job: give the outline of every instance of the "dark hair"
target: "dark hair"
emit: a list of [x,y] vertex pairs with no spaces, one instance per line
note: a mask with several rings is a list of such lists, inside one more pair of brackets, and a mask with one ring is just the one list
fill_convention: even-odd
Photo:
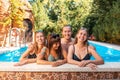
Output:
[[62,32],[64,27],[69,27],[71,30],[72,32],[72,28],[71,25],[64,25],[62,28]]
[[32,31],[33,25],[31,20],[29,19],[24,19],[23,21],[23,25],[27,28],[28,28],[25,32],[25,37],[26,41],[31,42],[32,40]]
[[51,49],[54,43],[59,42],[60,43],[60,47],[59,45],[57,52],[59,57],[63,56],[62,55],[61,40],[59,34],[51,33],[53,34],[49,34],[47,38],[47,46],[49,50],[49,55],[51,50]]
[[[88,29],[84,27],[81,27],[78,31],[75,38],[74,44],[76,44],[78,42],[77,35],[81,30],[85,30],[87,32],[87,36],[88,38]],[[83,43],[88,45],[88,39],[86,39],[85,43]]]
[[[31,31],[33,27],[32,21],[29,19],[24,19],[23,21],[26,28],[27,26],[29,32],[30,31]],[[26,26],[26,24],[27,24],[27,25]]]

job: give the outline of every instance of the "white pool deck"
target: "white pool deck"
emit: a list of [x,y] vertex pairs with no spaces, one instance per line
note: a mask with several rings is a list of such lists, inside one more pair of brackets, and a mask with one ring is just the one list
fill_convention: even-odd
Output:
[[[104,62],[106,63],[102,65],[98,65],[96,70],[92,70],[91,68],[87,67],[79,67],[79,66],[66,63],[66,64],[56,67],[52,67],[51,65],[39,65],[35,63],[28,64],[21,66],[16,66],[18,67],[12,66],[17,62],[0,62],[0,71],[17,71],[22,72],[20,71],[25,72],[120,72],[120,62]],[[113,48],[119,50],[120,50],[120,46],[118,45],[109,44],[98,42],[92,41],[90,42],[96,43],[102,45],[106,45],[108,47]],[[4,51],[3,48],[2,51]],[[1,53],[1,48],[0,51]]]
[[16,63],[14,62],[0,62],[0,71],[17,71],[22,72],[20,71],[25,72],[120,72],[120,63],[116,62],[118,63],[114,62],[105,63],[104,65],[98,65],[96,70],[92,70],[91,68],[87,67],[80,67],[76,65],[72,65],[67,63],[63,65],[57,67],[53,67],[50,65],[38,65],[35,63],[28,64],[21,66],[16,66],[18,67],[12,66]]

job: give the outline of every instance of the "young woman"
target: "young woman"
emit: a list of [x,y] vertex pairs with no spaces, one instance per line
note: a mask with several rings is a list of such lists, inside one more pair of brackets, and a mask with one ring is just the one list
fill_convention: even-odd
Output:
[[[88,36],[87,29],[82,27],[78,32],[76,35],[75,42],[73,46],[72,44],[69,48],[67,60],[68,60],[68,63],[75,64],[81,67],[87,66],[92,68],[93,69],[97,68],[96,67],[96,65],[103,64],[104,64],[104,61],[103,60],[95,50],[96,49],[92,46],[89,46],[87,40]],[[90,56],[92,56],[96,59],[94,60],[90,60]]]
[[29,44],[28,48],[23,54],[20,59],[20,62],[17,63],[13,66],[20,66],[25,64],[32,63],[36,62],[36,60],[38,53],[39,53],[43,50],[47,48],[43,45],[45,45],[45,37],[42,31],[36,31],[35,35],[36,34],[35,38],[36,40],[36,42],[34,43],[30,43],[30,46]]
[[48,34],[47,41],[47,46],[48,48],[39,54],[37,58],[37,64],[48,64],[54,66],[58,66],[63,64],[66,63],[67,53],[64,53],[66,52],[62,50],[61,45],[60,36],[57,34],[50,34],[49,36]]

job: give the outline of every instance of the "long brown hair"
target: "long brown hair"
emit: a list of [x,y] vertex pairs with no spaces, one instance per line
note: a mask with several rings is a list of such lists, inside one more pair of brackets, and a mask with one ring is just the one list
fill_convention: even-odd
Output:
[[81,27],[78,31],[75,37],[74,45],[75,44],[78,42],[78,38],[77,37],[78,33],[82,30],[85,30],[87,33],[87,38],[85,42],[83,43],[86,45],[88,45],[88,29],[84,27]]
[[49,34],[47,38],[47,46],[49,50],[49,55],[51,50],[51,49],[54,43],[59,42],[60,44],[57,51],[59,57],[63,56],[62,55],[61,40],[61,39],[59,35],[60,34],[51,33],[53,34]]

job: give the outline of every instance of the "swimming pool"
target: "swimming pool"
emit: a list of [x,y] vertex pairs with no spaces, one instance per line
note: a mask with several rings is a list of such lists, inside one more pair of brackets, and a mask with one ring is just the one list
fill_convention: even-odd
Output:
[[[120,62],[120,50],[116,50],[116,49],[111,48],[110,46],[109,47],[106,47],[107,46],[99,45],[99,44],[96,44],[91,42],[89,44],[91,45],[94,46],[98,54],[104,59],[105,62]],[[92,60],[94,60],[94,58],[93,57],[91,57]],[[112,46],[112,45],[111,45]]]
[[[118,50],[112,49],[114,48],[109,48],[105,46],[100,45],[90,42],[90,45],[93,45],[96,49],[97,53],[103,58],[105,62],[120,62],[120,51]],[[18,62],[19,59],[22,53],[24,53],[27,48],[28,47],[22,47],[22,48],[12,51],[8,51],[0,54],[0,62]],[[92,60],[95,58],[91,57]]]
[[24,53],[27,48],[28,47],[21,47],[21,48],[14,50],[4,51],[6,52],[0,53],[0,62],[18,62],[20,57],[22,53]]

